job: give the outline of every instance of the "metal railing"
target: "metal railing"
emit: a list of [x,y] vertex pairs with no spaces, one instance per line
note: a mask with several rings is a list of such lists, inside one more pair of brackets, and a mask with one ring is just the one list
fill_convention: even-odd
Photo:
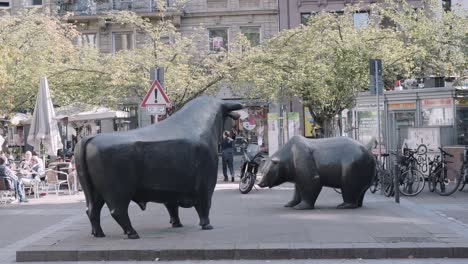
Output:
[[[157,5],[157,0],[58,0],[57,3],[58,9],[58,13],[64,15],[62,14],[70,13],[74,16],[81,16],[98,15],[113,11],[131,11],[139,13],[149,13],[156,12],[160,11]],[[169,6],[171,0],[166,0],[166,5]]]

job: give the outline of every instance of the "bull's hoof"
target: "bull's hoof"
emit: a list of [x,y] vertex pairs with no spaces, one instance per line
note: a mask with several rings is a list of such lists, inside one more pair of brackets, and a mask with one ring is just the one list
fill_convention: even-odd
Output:
[[179,222],[177,223],[172,223],[172,227],[175,228],[179,228],[184,226]]
[[97,238],[104,237],[105,237],[105,234],[101,231],[99,232],[92,232],[92,235],[95,237],[99,237]]
[[283,206],[286,207],[293,207],[297,205],[298,204],[300,203],[295,201],[291,201],[287,203]]
[[205,225],[202,226],[202,230],[212,230],[213,228],[213,226],[209,224]]
[[294,209],[299,210],[305,210],[314,209],[314,206],[304,201],[301,201],[301,202],[293,207]]
[[356,204],[346,203],[345,202],[337,206],[337,209],[354,209],[359,207]]
[[128,239],[139,239],[140,238],[138,234],[136,233],[132,234],[128,234]]

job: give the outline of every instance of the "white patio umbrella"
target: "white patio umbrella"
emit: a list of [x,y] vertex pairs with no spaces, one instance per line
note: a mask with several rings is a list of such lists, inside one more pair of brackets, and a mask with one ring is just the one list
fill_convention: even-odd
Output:
[[39,88],[30,128],[27,140],[28,144],[32,145],[36,149],[40,150],[41,142],[44,147],[48,155],[57,156],[57,151],[63,147],[60,136],[54,109],[50,95],[47,78],[44,75],[40,80]]

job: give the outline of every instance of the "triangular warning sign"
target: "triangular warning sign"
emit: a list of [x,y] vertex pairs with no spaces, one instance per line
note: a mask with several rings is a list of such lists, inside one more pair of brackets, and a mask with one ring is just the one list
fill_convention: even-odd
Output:
[[171,104],[167,96],[163,90],[159,82],[160,81],[155,80],[154,81],[150,89],[144,98],[140,106],[140,107],[144,107],[154,105],[164,105],[168,107],[171,105]]

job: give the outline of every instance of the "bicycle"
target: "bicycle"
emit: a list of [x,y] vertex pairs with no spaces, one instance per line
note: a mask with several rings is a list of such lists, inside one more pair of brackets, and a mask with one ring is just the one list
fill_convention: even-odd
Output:
[[383,179],[388,172],[385,168],[386,168],[386,157],[390,156],[388,155],[390,154],[381,154],[381,159],[378,158],[378,155],[374,155],[376,162],[376,170],[374,179],[372,181],[371,185],[369,189],[371,193],[375,193],[381,189],[381,178]]
[[419,194],[423,190],[425,183],[425,178],[422,172],[418,169],[416,165],[420,165],[415,156],[415,154],[420,152],[419,148],[423,148],[426,146],[422,145],[417,148],[419,149],[415,151],[408,149],[404,149],[404,153],[408,154],[400,159],[401,171],[400,169],[399,185],[398,187],[401,194],[405,196],[415,196]]
[[439,147],[441,154],[437,156],[429,163],[430,167],[430,172],[428,178],[428,185],[431,192],[435,192],[442,196],[448,196],[454,193],[458,188],[461,182],[461,178],[459,174],[456,170],[452,168],[448,168],[447,164],[452,162],[446,160],[446,156],[453,157],[453,155],[448,153]]
[[376,173],[375,177],[372,182],[371,186],[369,188],[372,193],[379,191],[381,187],[383,189],[383,193],[386,197],[390,197],[394,195],[394,189],[393,174],[391,170],[386,169],[387,165],[386,164],[386,160],[389,155],[390,154],[382,154],[380,155],[384,158],[381,160],[376,159]]

